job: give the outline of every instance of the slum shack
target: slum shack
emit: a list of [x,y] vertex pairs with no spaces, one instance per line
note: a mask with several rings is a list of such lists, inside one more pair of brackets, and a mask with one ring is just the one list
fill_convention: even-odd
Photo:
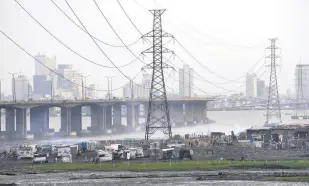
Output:
[[306,141],[308,141],[309,127],[306,125],[297,125],[293,124],[295,125],[284,125],[269,127],[256,127],[254,126],[249,129],[247,129],[247,139],[251,141],[249,142],[254,144],[258,141],[260,141],[263,145],[261,146],[265,148],[278,149],[303,148],[306,147]]

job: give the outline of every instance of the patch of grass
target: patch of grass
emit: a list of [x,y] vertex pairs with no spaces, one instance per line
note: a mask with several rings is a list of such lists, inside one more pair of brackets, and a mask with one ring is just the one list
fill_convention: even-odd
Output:
[[266,177],[261,180],[264,181],[283,181],[298,182],[307,182],[309,181],[309,177],[303,176],[299,176],[295,177]]
[[217,161],[191,161],[171,162],[173,163],[167,162],[152,163],[154,162],[146,163],[135,163],[134,161],[131,163],[121,162],[123,163],[115,163],[114,165],[110,163],[95,164],[91,163],[87,164],[64,164],[42,165],[28,166],[25,168],[36,169],[34,170],[53,171],[61,170],[68,171],[77,171],[81,170],[86,171],[86,170],[91,171],[99,170],[104,171],[179,171],[202,170],[215,170],[242,167],[248,168],[257,166],[272,165],[279,165],[284,166],[288,168],[294,169],[309,168],[309,161],[267,161],[231,161],[225,160],[221,161],[215,160]]
[[185,162],[176,162],[170,163],[171,162],[148,163],[134,163],[134,162],[130,164],[126,163],[119,163],[113,164],[109,163],[95,164],[63,164],[45,165],[27,166],[27,168],[46,171],[54,171],[59,170],[72,171],[85,170],[92,171],[96,170],[107,171],[178,171],[201,170],[209,170],[224,169],[228,168],[228,164],[218,164],[201,162],[191,161]]

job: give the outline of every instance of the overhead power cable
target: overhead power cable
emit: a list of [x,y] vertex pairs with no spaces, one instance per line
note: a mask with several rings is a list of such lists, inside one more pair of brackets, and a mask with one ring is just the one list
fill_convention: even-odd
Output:
[[130,22],[133,26],[140,34],[140,35],[144,35],[143,34],[138,28],[127,13],[123,7],[119,0],[117,0],[118,3],[124,13]]
[[[191,85],[191,88],[195,90],[197,90],[206,94],[211,95],[207,92],[206,92],[199,88],[193,85]],[[172,58],[172,54],[169,59],[169,60],[168,60],[164,63],[168,64],[169,62],[174,69],[175,69],[175,65],[174,67],[173,63],[170,62],[171,56]],[[184,85],[189,87],[190,85],[187,84],[183,82]],[[179,80],[176,80],[174,77],[173,79],[179,83]],[[147,56],[145,57],[149,60],[150,60]],[[197,78],[192,75],[191,76],[193,76],[191,77]],[[176,70],[174,70],[177,72],[180,72]],[[187,76],[188,74],[190,77],[190,73],[189,75],[187,72]]]
[[109,21],[105,15],[96,1],[97,0],[93,0],[93,1],[101,14],[110,27],[118,38],[130,53],[143,63],[146,64],[143,61],[138,58],[138,56],[136,56],[130,48],[125,44],[123,40],[116,31]]
[[88,31],[84,25],[75,12],[68,2],[69,1],[65,0],[66,3],[73,13],[74,15],[82,26],[92,40],[102,53],[115,68],[126,78],[130,81],[138,86],[139,86],[141,85],[137,84],[131,79],[121,70],[120,70],[110,58],[102,49],[96,41]]
[[[239,78],[238,78],[235,80],[230,80],[219,75],[214,72],[208,68],[206,67],[195,58],[181,43],[177,40],[176,40],[183,49],[201,65],[210,72],[215,75],[221,78],[222,79],[224,79],[230,83],[233,82],[235,83],[238,80],[242,78],[243,78],[243,76]],[[119,0],[117,0],[118,3],[121,8],[125,14],[128,19],[137,31],[142,35],[143,35],[142,33],[135,24],[132,20],[130,16],[128,15],[126,11],[122,5]],[[207,80],[207,82],[208,82],[219,88],[218,86],[211,82]],[[221,87],[220,88],[221,89],[226,90],[228,90]],[[203,79],[205,79],[204,77]]]
[[[210,69],[208,68],[200,62],[178,41],[180,40],[175,39],[177,42],[183,49],[187,53],[197,62],[204,68],[211,73],[218,77],[227,81],[227,83],[236,82],[240,79],[244,77],[245,75],[242,76],[234,80],[231,80],[224,77],[216,73]],[[117,0],[118,3],[121,8],[125,14],[126,16],[137,31],[142,35],[141,31],[139,30],[130,17],[127,13],[126,11],[119,1],[120,0]],[[144,9],[148,9],[146,8],[140,4],[135,0],[135,3],[144,8]],[[224,84],[226,83],[222,83],[220,84]]]
[[[185,28],[189,28],[194,31],[198,33],[203,36],[205,36],[212,39],[213,40],[218,43],[225,46],[225,48],[244,48],[251,49],[256,48],[260,45],[251,46],[249,46],[238,44],[234,44],[230,42],[217,38],[209,34],[205,33],[202,32],[195,28],[190,24],[186,23],[186,21],[182,20],[181,21],[184,25],[185,23]],[[146,7],[144,7],[135,0],[136,4],[144,8]],[[156,4],[160,6],[162,6],[161,4],[156,1],[155,2]],[[169,21],[171,24],[176,25],[172,22],[174,21]]]
[[91,60],[80,54],[74,50],[57,37],[53,34],[45,27],[33,16],[16,0],[15,1],[30,17],[38,24],[50,35],[65,47],[72,52],[83,59],[95,65],[105,68],[122,68],[130,65],[134,63],[134,61],[135,63],[137,58],[130,62],[124,65],[118,66],[117,67],[113,66],[106,66],[95,62]]
[[[138,28],[132,20],[130,16],[128,15],[126,11],[122,5],[119,0],[117,0],[118,3],[122,10],[126,16],[127,18],[133,26],[139,33],[142,37],[144,35]],[[150,39],[144,37],[143,40],[144,38],[147,42],[149,44],[152,42],[148,40]],[[173,37],[171,40],[174,39]],[[148,9],[147,10],[148,12]]]
[[[123,44],[125,47],[126,45],[127,50],[134,56],[136,56],[132,50],[125,44],[123,40],[112,25],[105,15],[100,7],[96,1],[97,0],[93,0],[93,1],[98,9],[102,16],[108,24],[118,38]],[[147,65],[146,63],[141,60],[137,57],[140,61],[146,65]],[[166,61],[170,61],[170,60],[172,56],[170,56],[170,58]],[[164,81],[168,81],[166,80],[171,76],[169,75],[167,79]],[[167,43],[171,41],[170,39]]]
[[[138,29],[138,28],[127,13],[123,6],[122,5],[119,0],[117,0],[118,3],[121,8],[128,19],[137,31],[142,35],[144,34]],[[202,91],[201,89],[199,90],[203,92],[207,94],[209,93]],[[174,39],[173,37],[172,39]]]
[[[214,84],[218,84],[216,85],[220,84],[224,84],[237,83],[244,83],[244,81],[239,82],[236,80],[240,80],[240,79],[245,77],[246,75],[246,74],[242,76],[235,80],[235,82],[211,82]],[[247,72],[248,73],[256,67],[264,57],[264,56],[258,60]],[[176,56],[183,64],[187,65],[189,64],[185,63],[183,59],[181,59],[177,54]],[[202,76],[199,74],[198,74],[195,70],[195,72],[198,76]],[[259,71],[261,67],[264,67],[262,66],[256,71]]]
[[[60,12],[62,12],[64,16],[68,18],[71,22],[84,32],[87,32],[79,25],[59,7],[53,0],[50,0],[57,8]],[[101,40],[102,39],[97,39],[99,38],[92,35],[93,38],[103,44],[108,45],[106,46],[117,47],[127,47],[124,45],[116,45],[110,44]],[[142,39],[140,38],[137,39],[137,40],[129,44],[127,44],[127,46],[131,46],[135,44]]]
[[[13,43],[19,48],[23,51],[29,56],[39,63],[52,72],[63,79],[64,79],[70,82],[71,83],[83,88],[96,91],[101,91],[103,92],[112,91],[110,90],[94,89],[90,87],[86,87],[75,82],[65,77],[61,74],[54,70],[50,68],[46,65],[37,59],[32,55],[25,49],[17,43],[14,40],[1,30],[0,31],[1,33]],[[136,76],[132,78],[132,80],[137,78],[136,77],[142,72],[140,70]],[[113,90],[113,91],[118,90],[122,88],[127,85],[125,85],[118,88],[114,89]]]
[[[245,81],[244,84],[240,86],[239,86],[235,89],[228,91],[231,92],[244,92],[240,90],[242,88],[246,86],[246,85]],[[261,74],[257,76],[258,79],[262,77],[266,72],[266,70],[264,70]],[[253,85],[252,87],[251,87],[247,89],[245,89],[245,92],[251,90],[255,88]]]
[[214,75],[229,82],[238,82],[236,81],[240,79],[244,76],[242,76],[234,80],[230,80],[216,73],[204,65],[194,57],[192,53],[191,53],[180,43],[178,39],[175,39],[177,42],[185,52],[199,64],[205,69]]
[[[242,82],[242,85],[238,86],[238,88],[236,89],[226,89],[206,79],[198,73],[194,71],[194,73],[192,74],[195,74],[199,77],[193,76],[195,75],[191,75],[194,78],[207,83],[220,89],[230,92],[239,92],[239,88],[244,87],[246,82],[247,81]],[[176,56],[177,58],[185,64],[186,64],[177,54]],[[180,68],[170,62],[171,66],[178,68]],[[261,66],[257,71],[258,72],[263,67],[265,66]],[[261,76],[267,71],[265,71],[259,76]],[[190,74],[187,73],[187,75],[190,75]]]
[[[65,0],[66,3],[71,10],[75,16],[86,32],[92,40],[100,50],[105,56],[117,69],[123,76],[129,80],[129,82],[131,82],[136,85],[142,88],[144,88],[141,85],[136,83],[123,73],[120,69],[116,67],[114,63],[101,48],[97,43],[90,33],[88,31],[84,25],[75,12],[68,2],[69,1]],[[147,64],[141,60],[137,57],[137,59],[139,59],[142,63]],[[123,42],[124,46],[125,44],[120,37],[118,38]],[[132,54],[135,54],[131,51],[127,46],[128,50],[130,50]],[[109,23],[107,19],[106,19],[108,23]],[[117,32],[113,29],[115,32],[115,33]],[[118,33],[117,36],[119,36]]]

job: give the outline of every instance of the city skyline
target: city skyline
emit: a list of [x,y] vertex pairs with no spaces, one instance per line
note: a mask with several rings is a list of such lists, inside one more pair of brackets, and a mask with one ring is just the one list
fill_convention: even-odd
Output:
[[[180,14],[188,5],[186,1],[179,1],[179,9],[172,9],[169,2],[161,2],[143,1],[142,6],[157,8],[158,4],[172,12],[163,16],[166,21],[165,28],[186,46],[203,65],[229,79],[235,79],[246,72],[257,61],[263,56],[264,50],[268,45],[267,39],[275,35],[279,38],[279,45],[282,49],[281,73],[278,69],[279,89],[281,93],[294,86],[293,69],[298,59],[301,55],[305,64],[308,57],[305,51],[309,39],[307,35],[297,33],[306,33],[307,27],[301,26],[307,24],[304,18],[307,13],[303,5],[309,2],[298,0],[300,1],[275,1],[270,3],[266,0],[251,4],[244,1],[238,1],[247,6],[248,10],[234,11],[239,8],[227,1],[226,2],[231,8],[223,8],[226,13],[233,12],[229,18],[209,7],[221,7],[221,3],[213,2],[198,1],[193,5],[197,9],[207,6],[207,11],[203,11],[202,15],[198,15],[194,12],[190,12],[194,19],[190,20],[192,27],[181,27],[179,23],[187,25],[188,19]],[[78,69],[83,69],[85,74],[92,73],[87,81],[97,84],[97,89],[107,89],[106,81],[101,81],[103,75],[110,76],[116,73],[115,69],[110,70],[97,67],[74,55],[62,47],[28,16],[23,11],[15,2],[1,2],[1,17],[11,17],[13,22],[19,22],[19,25],[11,24],[4,19],[0,18],[0,22],[4,29],[19,43],[34,54],[37,50],[46,53],[51,53],[57,56],[57,61],[62,64],[73,64]],[[93,44],[89,42],[89,38],[65,18],[51,3],[44,1],[36,1],[34,6],[26,1],[19,2],[52,32],[70,46],[90,59],[103,65],[110,66],[109,62],[95,50]],[[16,48],[2,35],[0,38],[1,42],[1,65],[0,76],[3,80],[3,90],[6,94],[11,91],[11,78],[9,72],[21,71],[26,76],[31,77],[34,70],[29,69],[33,61]],[[231,94],[231,90],[240,91],[246,85],[235,83],[228,83],[224,80],[215,76],[193,60],[187,57],[179,47],[170,42],[169,44],[181,58],[206,79],[226,89],[225,91],[204,81],[195,80],[195,86],[212,95],[217,94]],[[115,45],[119,45],[117,38],[103,25],[95,23],[103,21],[98,15],[93,13],[93,4],[77,1],[72,4],[82,16],[93,35],[98,36]],[[108,5],[118,7],[112,11],[104,8],[104,10],[119,33],[127,43],[133,42],[135,38],[139,37],[125,18],[121,19],[113,19],[113,15],[120,14],[121,10],[115,2]],[[126,2],[122,5],[128,8],[133,19],[143,32],[147,32],[151,26],[149,22],[150,16],[146,11],[136,4],[131,2]],[[125,49],[105,47],[112,59],[120,65],[133,61],[133,57],[126,53]],[[141,66],[139,62],[135,62],[124,70],[127,76],[134,78]],[[138,53],[147,46],[140,41],[136,46],[132,46],[133,52]],[[118,76],[112,84],[122,86],[127,84],[124,77]],[[69,10],[63,2],[57,2],[67,13]],[[264,65],[263,60],[250,73],[256,72],[259,67]],[[259,10],[255,7],[263,8],[265,14],[254,14]],[[199,24],[200,16],[207,17],[203,24]],[[179,60],[171,61],[178,67],[182,66]],[[177,90],[177,83],[171,82],[172,88]],[[218,21],[212,21],[213,14],[218,17]],[[261,79],[267,81],[267,72]],[[204,95],[205,93],[195,90],[198,95]],[[44,14],[39,10],[36,6],[42,7]],[[246,17],[242,17],[245,11],[249,11]],[[119,25],[131,29],[121,29]],[[230,25],[230,19],[235,20]],[[52,19],[49,19],[48,15],[52,15]],[[15,32],[22,29],[24,32]],[[96,92],[101,96],[102,92]],[[87,10],[87,14],[82,13]],[[208,27],[204,28],[207,23]]]
[[[53,81],[53,92],[54,96],[66,97],[71,99],[75,97],[73,95],[78,95],[77,98],[81,99],[82,94],[88,95],[97,95],[95,90],[96,85],[91,83],[86,86],[91,89],[82,90],[82,87],[74,85],[75,84],[55,75],[50,76],[52,77],[44,77],[46,81]],[[23,100],[19,97],[26,99],[29,97],[29,91],[32,99],[34,94],[38,94],[34,85],[35,78],[53,74],[46,70],[46,68],[40,68],[35,62],[34,69],[39,69],[40,73],[35,70],[35,72],[32,79],[20,73],[16,73],[15,81],[16,97],[17,100]],[[249,72],[246,76],[246,84],[244,93],[247,97],[258,98],[262,98],[267,99],[267,92],[268,90],[267,81],[259,79],[255,73],[249,74]],[[50,66],[56,66],[55,71],[59,73],[65,77],[70,79],[79,85],[83,85],[81,79],[77,80],[79,78],[83,77],[82,73],[75,69],[73,69],[73,64],[59,64],[55,61],[55,65]],[[296,97],[298,82],[297,80],[299,72],[299,67],[302,66],[303,68],[303,79],[304,95],[306,95],[307,90],[309,86],[307,86],[306,80],[309,73],[307,73],[309,64],[295,64],[295,79],[293,88],[289,88],[284,92],[280,93],[286,95],[292,94],[292,97]],[[149,94],[146,89],[150,89],[151,74],[147,73],[143,73],[141,84],[133,84],[133,92],[134,98],[148,98]],[[185,83],[186,85],[182,85],[180,76],[186,74],[189,78],[189,74],[194,80],[194,75],[190,73],[194,70],[187,65],[184,65],[179,71],[179,79],[178,83],[179,85],[178,94],[175,94],[174,90],[168,92],[168,95],[173,95],[180,98],[182,94],[180,89],[181,85],[185,87],[189,87],[190,83]],[[117,97],[131,98],[131,89],[132,83],[128,83],[120,90],[122,90],[120,94],[117,94]],[[18,82],[24,82],[29,85],[20,92],[25,92],[20,94],[16,93],[19,92],[16,88],[22,89],[18,84]],[[13,96],[13,82],[11,78],[12,89],[11,87],[11,93],[6,94],[2,92],[2,99]],[[40,61],[45,57],[46,58],[53,57],[51,58],[56,59],[56,56],[48,56],[42,53],[38,53],[37,55],[42,57]],[[50,83],[47,83],[48,91],[45,92],[45,94],[51,93],[50,88],[51,88]],[[71,94],[67,94],[68,87],[72,89]],[[188,68],[190,70],[188,72],[184,73],[183,68]],[[195,95],[193,94],[190,96],[188,95],[183,97],[191,97]],[[60,85],[66,86],[66,88],[61,87]],[[107,92],[106,94],[101,97],[106,97]],[[186,94],[189,94],[188,90]],[[70,95],[72,96],[64,96],[66,95]],[[42,70],[43,69],[44,73],[43,74]],[[23,87],[26,87],[24,84]],[[77,86],[78,90],[76,90]],[[75,92],[73,89],[75,88]],[[35,75],[40,74],[42,75]]]

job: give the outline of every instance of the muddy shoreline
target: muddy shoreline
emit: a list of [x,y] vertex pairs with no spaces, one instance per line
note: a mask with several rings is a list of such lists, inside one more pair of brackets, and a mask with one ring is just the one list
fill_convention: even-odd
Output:
[[202,171],[198,170],[186,171],[125,171],[88,171],[80,170],[74,171],[52,170],[48,171],[44,170],[32,170],[24,168],[19,169],[3,170],[0,171],[0,176],[13,177],[23,176],[28,175],[37,175],[60,174],[67,174],[74,173],[67,178],[70,180],[82,180],[113,179],[123,179],[146,178],[171,178],[188,177],[193,178],[197,180],[237,180],[258,181],[262,181],[268,178],[274,178],[305,177],[309,177],[309,173],[308,169],[287,169],[280,167],[257,168],[256,166],[253,167],[245,166],[241,168],[232,168],[220,170],[212,171]]

